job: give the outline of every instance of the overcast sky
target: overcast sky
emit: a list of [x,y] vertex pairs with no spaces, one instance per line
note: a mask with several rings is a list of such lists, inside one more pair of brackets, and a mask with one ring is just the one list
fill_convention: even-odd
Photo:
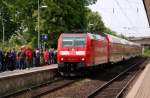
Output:
[[107,27],[111,28],[113,30],[123,34],[127,36],[135,36],[137,37],[150,36],[150,31],[148,22],[144,6],[142,0],[97,0],[97,3],[88,7],[94,11],[98,11],[102,18],[102,19]]

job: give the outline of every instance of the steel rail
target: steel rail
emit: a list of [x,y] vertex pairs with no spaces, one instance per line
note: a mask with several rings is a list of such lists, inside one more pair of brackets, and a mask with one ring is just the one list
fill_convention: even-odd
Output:
[[51,86],[51,84],[59,82],[64,81],[64,79],[63,78],[59,78],[59,79],[51,81],[46,82],[36,86],[34,86],[20,90],[16,91],[17,92],[10,93],[6,95],[0,97],[1,98],[7,98],[19,95],[23,95],[23,93],[30,93],[31,97],[30,95],[30,98],[38,98],[46,94],[47,93],[49,93],[65,87],[76,82],[81,80],[82,79],[70,80],[65,80],[66,81],[60,85],[56,86],[52,87],[54,88],[49,88],[43,91],[43,90],[37,93],[38,92],[34,93],[34,91],[39,90],[42,88],[49,86]]
[[48,81],[35,86],[30,87],[22,89],[19,90],[14,92],[8,93],[2,96],[0,96],[0,98],[7,98],[13,96],[15,96],[19,94],[31,91],[33,89],[39,88],[45,85],[51,84],[51,83],[63,80],[64,79],[58,78],[51,81]]
[[49,89],[45,91],[41,92],[37,93],[39,94],[32,95],[32,97],[30,98],[38,98],[48,93],[59,90],[60,89],[68,86],[69,85],[70,85],[78,81],[79,81],[79,79],[77,80],[70,80],[64,84],[59,86],[52,89]]
[[[116,96],[115,98],[120,98],[121,95],[126,89],[130,84],[136,77],[138,73],[142,71],[143,67],[144,67],[146,66],[142,66],[142,68],[141,68],[137,71],[134,73],[134,75],[128,82],[121,90]],[[149,62],[149,60],[148,58],[145,62],[147,62],[145,63]]]
[[88,95],[87,94],[86,98],[93,98],[101,91],[107,87],[111,84],[117,79],[126,73],[137,65],[141,64],[142,62],[143,61],[139,62],[133,65],[124,71],[122,72],[118,75],[109,81],[105,83],[99,87],[97,88]]
[[137,71],[134,75],[128,82],[121,90],[116,96],[115,98],[119,98],[123,92],[124,92],[127,87],[135,78],[139,71]]

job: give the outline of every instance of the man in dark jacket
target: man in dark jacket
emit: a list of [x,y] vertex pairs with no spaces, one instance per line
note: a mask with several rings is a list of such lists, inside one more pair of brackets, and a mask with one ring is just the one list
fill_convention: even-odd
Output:
[[0,71],[2,71],[3,63],[3,55],[4,57],[2,49],[0,49]]
[[36,54],[36,66],[40,66],[40,50],[38,49],[37,48],[35,52]]
[[36,67],[36,49],[34,49],[32,55],[33,53],[33,67]]
[[49,64],[54,64],[54,49],[52,49],[54,48],[50,49],[49,54],[49,60],[50,60]]
[[12,70],[16,69],[17,68],[16,63],[16,53],[15,48],[11,51],[12,59]]
[[23,49],[20,50],[22,51],[18,53],[19,63],[19,68],[21,69],[25,69],[26,68],[25,63],[25,51],[24,53]]

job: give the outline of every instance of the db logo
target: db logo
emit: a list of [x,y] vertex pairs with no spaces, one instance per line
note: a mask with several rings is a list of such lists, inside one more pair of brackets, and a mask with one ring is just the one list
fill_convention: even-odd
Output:
[[70,51],[70,55],[75,55],[76,52],[73,50],[74,51]]

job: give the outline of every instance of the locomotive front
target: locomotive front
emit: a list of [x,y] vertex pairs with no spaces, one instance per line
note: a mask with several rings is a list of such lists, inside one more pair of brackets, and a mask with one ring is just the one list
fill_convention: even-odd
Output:
[[85,68],[86,62],[86,39],[87,41],[86,36],[86,34],[63,34],[59,37],[58,44],[58,50],[57,48],[58,52],[57,56],[58,66],[59,72],[62,74],[67,73],[71,73],[80,71]]

